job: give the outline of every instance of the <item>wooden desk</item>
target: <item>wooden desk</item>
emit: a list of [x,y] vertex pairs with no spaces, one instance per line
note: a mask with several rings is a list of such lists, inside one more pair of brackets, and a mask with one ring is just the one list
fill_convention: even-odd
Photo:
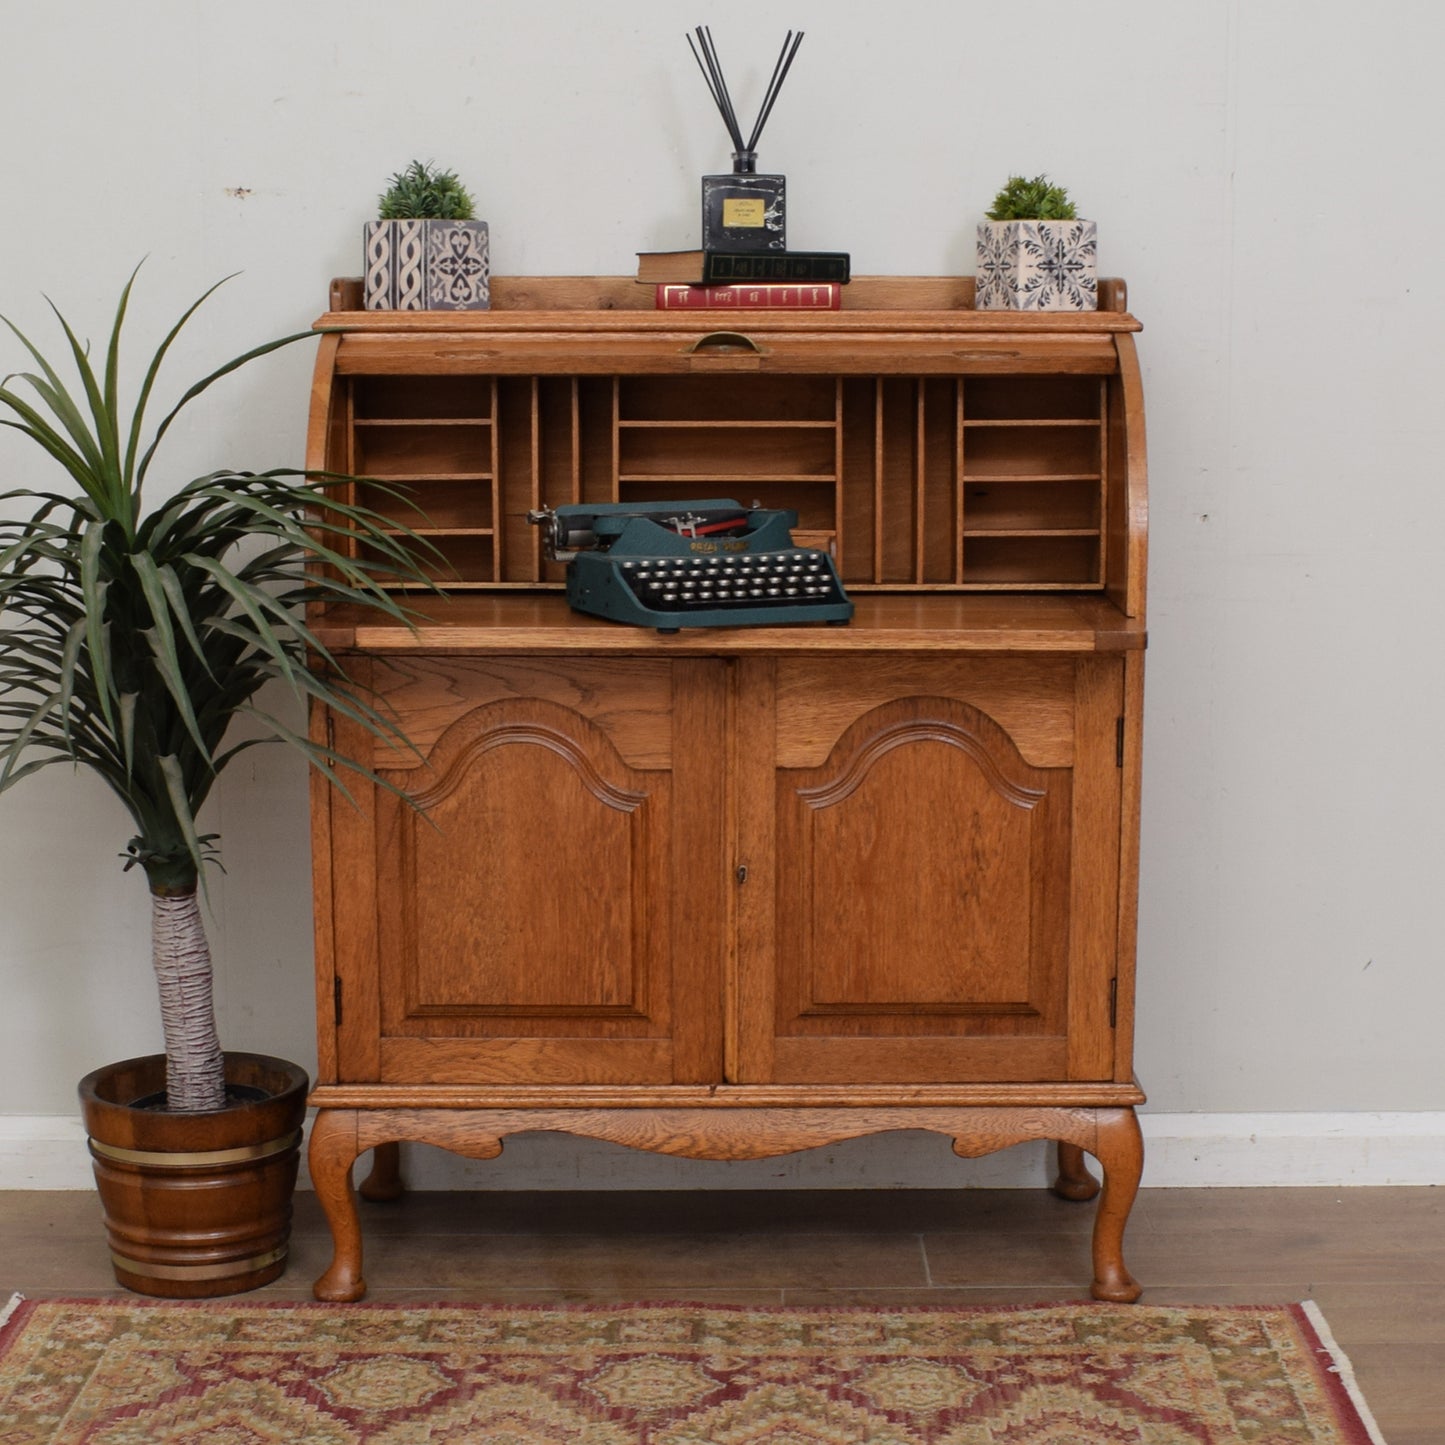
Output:
[[[933,1129],[967,1157],[1037,1137],[1059,1141],[1061,1194],[1093,1197],[1084,1151],[1105,1168],[1094,1244],[1094,1295],[1134,1300],[1121,1238],[1143,1165],[1131,1057],[1146,518],[1142,395],[1122,283],[1103,284],[1104,311],[1081,317],[973,312],[966,280],[859,278],[840,313],[656,313],[648,289],[617,278],[496,279],[490,314],[359,314],[343,285],[326,317],[314,392],[309,465],[413,488],[450,573],[447,599],[421,595],[415,632],[340,608],[312,619],[324,640],[392,707],[419,752],[390,751],[338,714],[313,722],[346,753],[367,758],[392,789],[362,789],[354,809],[322,780],[313,793],[319,1053],[311,1169],[337,1248],[316,1295],[351,1300],[365,1292],[351,1165],[363,1149],[379,1151],[368,1193],[397,1191],[396,1142],[415,1139],[487,1159],[517,1130],[559,1130],[694,1158],[755,1159],[895,1128]],[[690,496],[732,496],[799,512],[798,540],[831,548],[858,610],[850,626],[686,630],[669,637],[571,613],[525,513],[540,504]],[[359,481],[351,495],[379,506],[387,493]]]

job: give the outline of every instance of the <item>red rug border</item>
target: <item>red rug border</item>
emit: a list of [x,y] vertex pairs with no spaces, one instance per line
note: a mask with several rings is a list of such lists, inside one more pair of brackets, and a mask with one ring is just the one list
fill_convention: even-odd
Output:
[[[816,1303],[812,1304],[740,1304],[687,1297],[604,1301],[571,1300],[518,1302],[432,1298],[338,1302],[253,1296],[244,1294],[197,1299],[168,1299],[137,1294],[85,1295],[54,1293],[33,1296],[20,1292],[10,1297],[21,1314],[40,1304],[117,1305],[140,1309],[200,1309],[233,1307],[238,1309],[383,1311],[421,1309],[544,1311],[564,1310],[578,1313],[682,1308],[729,1313],[805,1314],[832,1311],[873,1311],[906,1314],[953,1313],[972,1311],[1006,1314],[1041,1310],[1102,1311],[1126,1314],[1152,1310],[1222,1310],[1248,1312],[1289,1311],[1308,1323],[1307,1302],[1265,1303],[1219,1303],[1204,1301],[1185,1304],[1118,1303],[1105,1301],[1042,1299],[1032,1302],[949,1304]],[[12,1318],[0,1310],[7,1329]],[[1311,1326],[1312,1337],[1320,1339],[1319,1332]]]
[[1367,1403],[1356,1386],[1352,1364],[1334,1339],[1317,1304],[1311,1301],[1284,1305],[1294,1316],[1303,1336],[1311,1347],[1311,1359],[1322,1388],[1335,1404],[1337,1413],[1350,1432],[1349,1445],[1386,1445]]
[[0,1312],[0,1354],[19,1320],[27,1319],[37,1305],[120,1306],[142,1310],[200,1310],[225,1308],[317,1312],[334,1310],[386,1312],[408,1310],[504,1310],[519,1313],[554,1311],[600,1314],[622,1309],[631,1311],[687,1309],[728,1314],[755,1313],[804,1315],[831,1312],[871,1312],[918,1315],[981,1312],[1008,1314],[1048,1310],[1077,1312],[1116,1312],[1124,1315],[1141,1310],[1223,1310],[1256,1313],[1284,1310],[1291,1314],[1318,1352],[1338,1356],[1338,1346],[1326,1343],[1308,1315],[1305,1303],[1149,1305],[1073,1300],[1042,1300],[1030,1303],[970,1304],[735,1304],[686,1298],[599,1302],[571,1301],[510,1303],[504,1302],[421,1298],[402,1301],[373,1300],[346,1302],[306,1300],[256,1299],[238,1295],[199,1299],[167,1299],[138,1295],[97,1296],[54,1294],[33,1297],[18,1292]]

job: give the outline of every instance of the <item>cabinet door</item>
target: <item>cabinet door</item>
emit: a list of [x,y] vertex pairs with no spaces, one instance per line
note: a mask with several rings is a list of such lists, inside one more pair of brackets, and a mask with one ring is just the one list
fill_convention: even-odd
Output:
[[[437,657],[375,663],[376,685],[419,750],[418,758],[370,745],[377,771],[397,792],[374,788],[359,811],[333,800],[333,931],[343,1001],[337,1041],[340,1079],[405,1084],[593,1083],[715,1081],[721,1076],[723,919],[727,908],[722,869],[724,667],[711,661],[455,659]],[[353,734],[345,746],[369,746]]]
[[809,1083],[1023,1081],[1111,1078],[1114,1067],[1111,1002],[1117,944],[1120,791],[1115,729],[1122,710],[1122,664],[1113,658],[1017,657],[939,660],[908,656],[859,663],[802,658],[744,664],[739,706],[741,767],[762,761],[740,779],[740,855],[748,880],[738,891],[740,945],[733,1075],[741,1081]]

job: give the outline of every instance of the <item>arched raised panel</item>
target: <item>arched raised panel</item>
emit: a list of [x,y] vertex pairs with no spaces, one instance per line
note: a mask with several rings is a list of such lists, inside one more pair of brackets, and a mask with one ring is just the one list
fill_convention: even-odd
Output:
[[1029,766],[1000,727],[978,710],[949,698],[910,698],[875,709],[853,723],[818,769],[780,771],[778,791],[779,902],[783,1014],[804,1030],[870,1016],[883,1028],[891,1014],[916,1031],[922,1021],[1012,1019],[1015,1026],[1036,1026],[1060,1005],[1051,988],[1068,891],[1067,839],[1058,822],[1067,815],[1068,772]]
[[423,772],[406,775],[422,813],[401,811],[394,864],[405,881],[395,899],[409,914],[401,963],[404,1017],[581,1018],[644,1019],[648,1012],[648,966],[669,923],[663,867],[669,779],[667,773],[639,773],[624,765],[605,733],[576,712],[535,698],[486,705],[465,715],[440,737]]
[[456,791],[472,782],[471,772],[487,752],[507,746],[533,746],[553,753],[576,773],[579,783],[601,803],[630,812],[646,795],[615,786],[601,775],[577,740],[558,728],[530,722],[516,723],[500,721],[480,729],[463,744],[438,750],[430,765],[431,785],[414,789],[409,796],[434,821]]

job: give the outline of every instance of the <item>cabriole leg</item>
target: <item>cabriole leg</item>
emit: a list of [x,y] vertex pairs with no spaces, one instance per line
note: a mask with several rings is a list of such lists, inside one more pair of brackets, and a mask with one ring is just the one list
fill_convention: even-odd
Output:
[[312,1131],[308,1158],[313,1184],[333,1239],[333,1259],[329,1268],[312,1286],[316,1299],[331,1302],[350,1302],[363,1297],[366,1287],[362,1271],[362,1235],[351,1175],[352,1167],[361,1150],[358,1141],[358,1120],[355,1111],[322,1109],[317,1115]]
[[1142,1134],[1133,1108],[1098,1110],[1095,1154],[1103,1170],[1104,1180],[1093,1232],[1093,1260],[1095,1277],[1090,1291],[1095,1299],[1132,1304],[1143,1291],[1124,1265],[1122,1245],[1124,1230],[1139,1186],[1143,1163]]
[[371,1170],[358,1188],[359,1195],[369,1202],[389,1202],[400,1198],[405,1190],[400,1168],[400,1142],[392,1141],[374,1146]]
[[1062,1198],[1077,1202],[1084,1202],[1092,1199],[1099,1193],[1100,1184],[1087,1167],[1082,1146],[1065,1141],[1058,1141],[1057,1148],[1058,1173],[1051,1187],[1052,1192]]

